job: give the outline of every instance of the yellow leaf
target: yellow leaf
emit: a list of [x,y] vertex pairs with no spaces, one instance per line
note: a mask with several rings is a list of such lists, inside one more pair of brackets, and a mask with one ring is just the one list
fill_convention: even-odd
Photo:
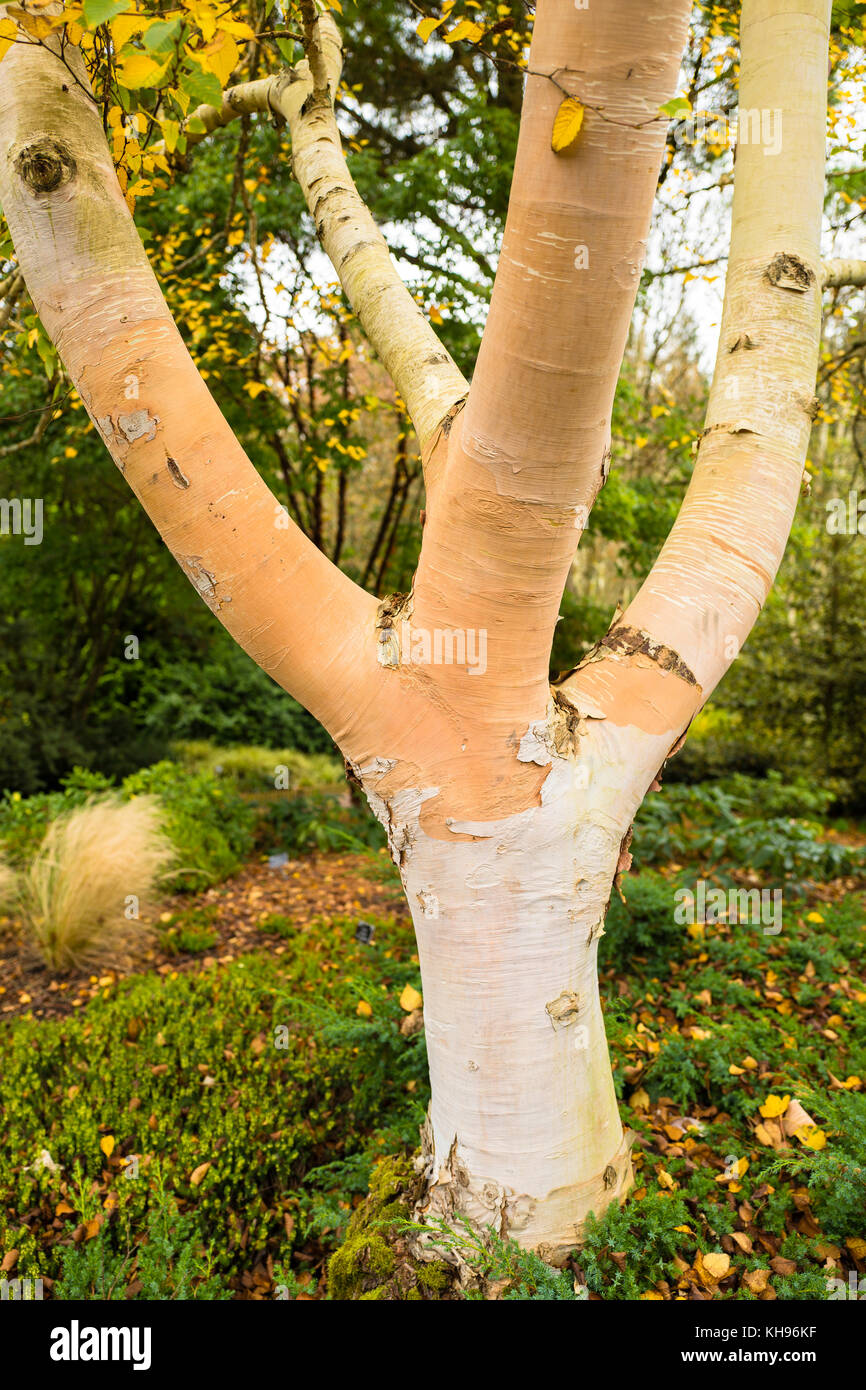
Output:
[[190,1183],[193,1187],[197,1187],[203,1180],[211,1165],[211,1161],[205,1161],[194,1169],[190,1177]]
[[371,1006],[364,1000],[360,1000],[356,1009],[356,1014],[361,1017],[367,1018],[371,1017],[373,1012]]
[[845,1245],[851,1252],[855,1259],[862,1260],[866,1257],[866,1240],[859,1237],[848,1237],[845,1241]]
[[166,149],[169,153],[173,153],[176,148],[180,129],[178,122],[169,118],[162,118],[160,122],[163,134]]
[[824,918],[820,913],[813,911],[806,915],[806,921],[820,924],[824,922]]
[[100,1213],[85,1224],[85,1238],[89,1240],[96,1237],[104,1220],[104,1214]]
[[723,1253],[710,1253],[700,1256],[700,1263],[713,1282],[717,1282],[728,1274],[730,1267],[730,1255]]
[[826,1146],[827,1140],[827,1136],[825,1132],[818,1128],[814,1127],[804,1127],[796,1132],[797,1136],[805,1146],[815,1150],[821,1150]]
[[17,32],[17,27],[10,19],[0,19],[0,61],[11,46],[15,39]]
[[445,16],[439,19],[431,18],[425,18],[418,24],[416,32],[425,44],[433,32],[441,25],[445,22]]
[[182,0],[182,4],[192,15],[205,40],[209,41],[215,34],[217,21],[215,8],[205,0]]
[[109,29],[116,54],[120,52],[135,34],[146,32],[158,20],[146,18],[141,14],[121,14],[109,22]]
[[774,1119],[784,1114],[787,1109],[790,1102],[790,1096],[779,1097],[771,1094],[760,1108],[760,1114],[766,1119]]
[[662,1294],[656,1291],[651,1290],[640,1295],[640,1299],[644,1301],[664,1301]]
[[245,384],[245,389],[250,396],[254,399],[263,392],[267,390],[267,386],[263,383],[259,382],[249,382]]
[[657,1178],[659,1185],[669,1190],[673,1191],[676,1187],[676,1183],[669,1173],[665,1170],[660,1168],[657,1173]]
[[445,42],[450,44],[465,40],[476,44],[483,36],[484,32],[483,26],[468,20],[463,20],[451,31],[445,37]]
[[633,1109],[644,1112],[648,1111],[650,1106],[650,1098],[645,1089],[639,1088],[632,1093],[629,1099],[629,1103]]
[[217,22],[218,29],[243,40],[255,40],[255,31],[247,24],[243,22],[226,18],[220,18]]
[[55,27],[63,22],[61,17],[48,18],[32,15],[18,11],[18,23],[32,38],[40,41],[50,35]]
[[116,1145],[116,1139],[111,1135],[105,1135],[100,1141],[100,1148],[104,1155],[109,1159]]
[[731,1063],[728,1070],[730,1075],[738,1076],[745,1074],[745,1069],[737,1066]]
[[551,140],[551,148],[555,153],[559,153],[569,148],[575,141],[583,123],[584,109],[582,105],[576,98],[568,97],[563,100],[558,109],[554,122]]
[[238,46],[234,39],[223,28],[206,47],[195,55],[205,70],[213,73],[224,88],[239,61],[240,56]]
[[407,984],[401,994],[399,1002],[401,1007],[405,1012],[410,1013],[422,1007],[423,999],[421,994],[410,985]]
[[126,89],[131,90],[153,85],[161,79],[167,69],[168,62],[160,64],[146,54],[136,52],[130,54],[123,62],[117,73],[117,82]]

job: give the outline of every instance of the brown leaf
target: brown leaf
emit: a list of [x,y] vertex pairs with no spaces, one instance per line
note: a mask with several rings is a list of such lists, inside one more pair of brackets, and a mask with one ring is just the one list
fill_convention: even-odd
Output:
[[792,1098],[781,1122],[784,1133],[788,1138],[796,1135],[797,1131],[805,1126],[814,1127],[815,1122],[798,1100]]
[[782,1276],[786,1276],[794,1274],[797,1269],[796,1262],[787,1258],[777,1255],[771,1259],[770,1264],[773,1271]]
[[203,1180],[211,1165],[211,1161],[205,1161],[194,1169],[190,1177],[190,1183],[193,1187],[197,1187]]
[[764,1292],[767,1288],[770,1275],[769,1271],[765,1269],[756,1269],[743,1273],[742,1282],[749,1290],[753,1294],[758,1295]]

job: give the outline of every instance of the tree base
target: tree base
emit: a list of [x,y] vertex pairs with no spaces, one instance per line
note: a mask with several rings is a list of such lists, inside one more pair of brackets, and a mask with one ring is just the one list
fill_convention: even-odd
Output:
[[541,1199],[514,1193],[495,1181],[471,1176],[459,1156],[457,1140],[453,1143],[446,1163],[436,1168],[429,1117],[422,1131],[422,1154],[415,1164],[426,1177],[426,1189],[415,1207],[415,1217],[420,1223],[433,1225],[429,1237],[423,1233],[416,1242],[419,1254],[426,1248],[436,1257],[460,1264],[459,1250],[444,1251],[435,1231],[469,1226],[480,1233],[491,1229],[502,1240],[513,1238],[524,1248],[534,1250],[546,1263],[562,1268],[572,1251],[581,1246],[584,1223],[591,1212],[598,1218],[614,1203],[621,1205],[634,1183],[630,1152],[636,1136],[632,1130],[624,1130],[617,1150],[597,1175],[583,1183],[551,1192]]

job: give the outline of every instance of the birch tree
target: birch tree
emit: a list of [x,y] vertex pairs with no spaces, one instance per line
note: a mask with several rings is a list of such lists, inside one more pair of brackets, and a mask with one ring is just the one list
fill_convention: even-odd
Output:
[[748,635],[775,577],[798,501],[813,414],[823,286],[853,271],[820,263],[830,0],[743,0],[739,109],[773,117],[779,150],[741,138],[737,150],[730,251],[717,361],[691,483],[670,535],[640,592],[579,666],[551,688],[547,666],[564,585],[591,508],[610,471],[612,402],[635,301],[689,17],[690,1],[538,0],[509,209],[486,329],[470,386],[403,283],[347,168],[334,108],[343,54],[332,14],[300,4],[305,54],[298,64],[227,89],[186,121],[189,147],[250,114],[287,123],[292,169],[347,298],[407,407],[421,447],[426,491],[424,539],[411,591],[379,601],[352,582],[292,524],[237,442],[195,366],[162,297],[118,180],[80,48],[81,29],[58,2],[3,5],[6,44],[0,72],[0,195],[26,289],[107,450],[198,593],[247,653],[328,728],[386,832],[416,926],[433,1097],[423,1135],[424,1215],[491,1226],[556,1263],[577,1243],[586,1214],[623,1199],[631,1184],[630,1139],[618,1114],[598,993],[596,953],[615,879],[628,868],[632,818]]

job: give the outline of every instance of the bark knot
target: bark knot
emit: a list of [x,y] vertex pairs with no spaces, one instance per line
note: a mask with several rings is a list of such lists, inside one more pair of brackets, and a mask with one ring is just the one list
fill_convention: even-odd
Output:
[[804,294],[816,280],[814,272],[796,255],[780,252],[775,255],[765,271],[766,278],[773,286]]
[[72,179],[76,173],[76,163],[71,151],[65,144],[52,137],[45,137],[23,147],[14,161],[16,171],[23,183],[35,193],[51,192]]

